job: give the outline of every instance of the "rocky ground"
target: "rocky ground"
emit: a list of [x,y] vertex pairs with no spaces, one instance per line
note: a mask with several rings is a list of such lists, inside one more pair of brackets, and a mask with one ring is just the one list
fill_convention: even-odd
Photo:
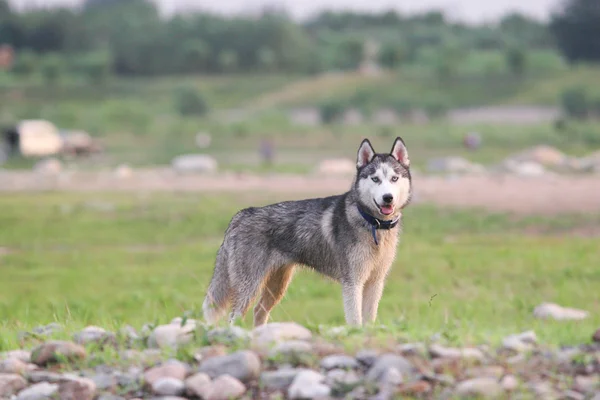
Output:
[[168,325],[144,326],[139,332],[129,326],[115,333],[91,325],[72,336],[71,341],[53,340],[52,336],[63,329],[54,323],[20,335],[22,344],[36,342],[29,350],[15,350],[0,354],[0,398],[23,400],[64,399],[68,400],[171,399],[194,399],[217,400],[240,399],[360,399],[425,398],[429,399],[482,398],[600,400],[600,330],[591,334],[590,343],[554,350],[539,343],[533,330],[506,337],[498,348],[487,346],[459,348],[445,346],[440,338],[432,338],[429,343],[395,342],[383,347],[365,347],[353,352],[345,351],[339,339],[344,336],[347,328],[339,327],[316,334],[296,323],[271,323],[249,331],[236,327],[210,329],[191,319],[176,318]]

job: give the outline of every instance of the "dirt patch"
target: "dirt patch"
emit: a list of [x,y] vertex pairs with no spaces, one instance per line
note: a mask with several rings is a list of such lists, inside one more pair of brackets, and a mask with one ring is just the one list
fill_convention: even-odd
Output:
[[[335,177],[288,175],[260,175],[225,173],[210,175],[179,175],[168,169],[145,169],[136,171],[130,179],[117,179],[113,174],[97,172],[76,172],[67,176],[45,177],[29,172],[5,172],[0,175],[0,192],[32,192],[53,190],[94,192],[113,192],[242,192],[285,193],[290,199],[338,194],[348,190],[352,182],[352,177]],[[477,208],[498,212],[506,212],[525,215],[600,213],[600,175],[575,176],[553,175],[530,178],[491,174],[451,178],[418,175],[414,177],[415,202],[428,203],[444,206],[463,208]]]

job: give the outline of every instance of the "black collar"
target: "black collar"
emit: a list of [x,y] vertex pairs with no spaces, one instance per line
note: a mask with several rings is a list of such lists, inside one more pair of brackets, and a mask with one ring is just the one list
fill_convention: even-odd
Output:
[[397,225],[400,220],[401,216],[399,216],[393,220],[381,220],[371,215],[365,211],[357,204],[357,208],[360,214],[363,218],[371,227],[373,237],[376,245],[378,245],[377,235],[376,234],[376,230],[382,229],[383,230],[389,230],[393,228]]

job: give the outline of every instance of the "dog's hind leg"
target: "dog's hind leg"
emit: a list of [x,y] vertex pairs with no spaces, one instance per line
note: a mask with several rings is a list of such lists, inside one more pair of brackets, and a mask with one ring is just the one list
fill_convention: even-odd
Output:
[[266,323],[269,317],[270,312],[280,301],[284,295],[293,276],[294,270],[294,265],[288,265],[277,269],[270,274],[263,289],[261,297],[254,309],[254,325],[255,327]]
[[227,267],[228,259],[227,252],[222,248],[220,248],[217,255],[213,276],[209,285],[207,293],[203,303],[203,312],[205,321],[210,325],[215,324],[222,317],[229,305],[230,301],[231,290],[230,285]]
[[250,260],[246,259],[242,264],[237,265],[235,270],[237,274],[236,277],[231,279],[232,283],[231,287],[232,293],[232,309],[229,318],[229,322],[232,326],[239,318],[243,318],[246,314],[251,304],[261,290],[264,285],[269,272],[268,268],[263,267],[268,263],[264,263],[259,259]]

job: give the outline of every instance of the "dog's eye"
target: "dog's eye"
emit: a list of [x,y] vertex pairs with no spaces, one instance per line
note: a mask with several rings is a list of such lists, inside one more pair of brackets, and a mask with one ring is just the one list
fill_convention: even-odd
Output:
[[371,178],[373,182],[377,183],[381,181],[380,180],[378,177],[373,177]]
[[393,176],[391,179],[392,182],[397,182],[399,178],[397,177],[399,176]]

